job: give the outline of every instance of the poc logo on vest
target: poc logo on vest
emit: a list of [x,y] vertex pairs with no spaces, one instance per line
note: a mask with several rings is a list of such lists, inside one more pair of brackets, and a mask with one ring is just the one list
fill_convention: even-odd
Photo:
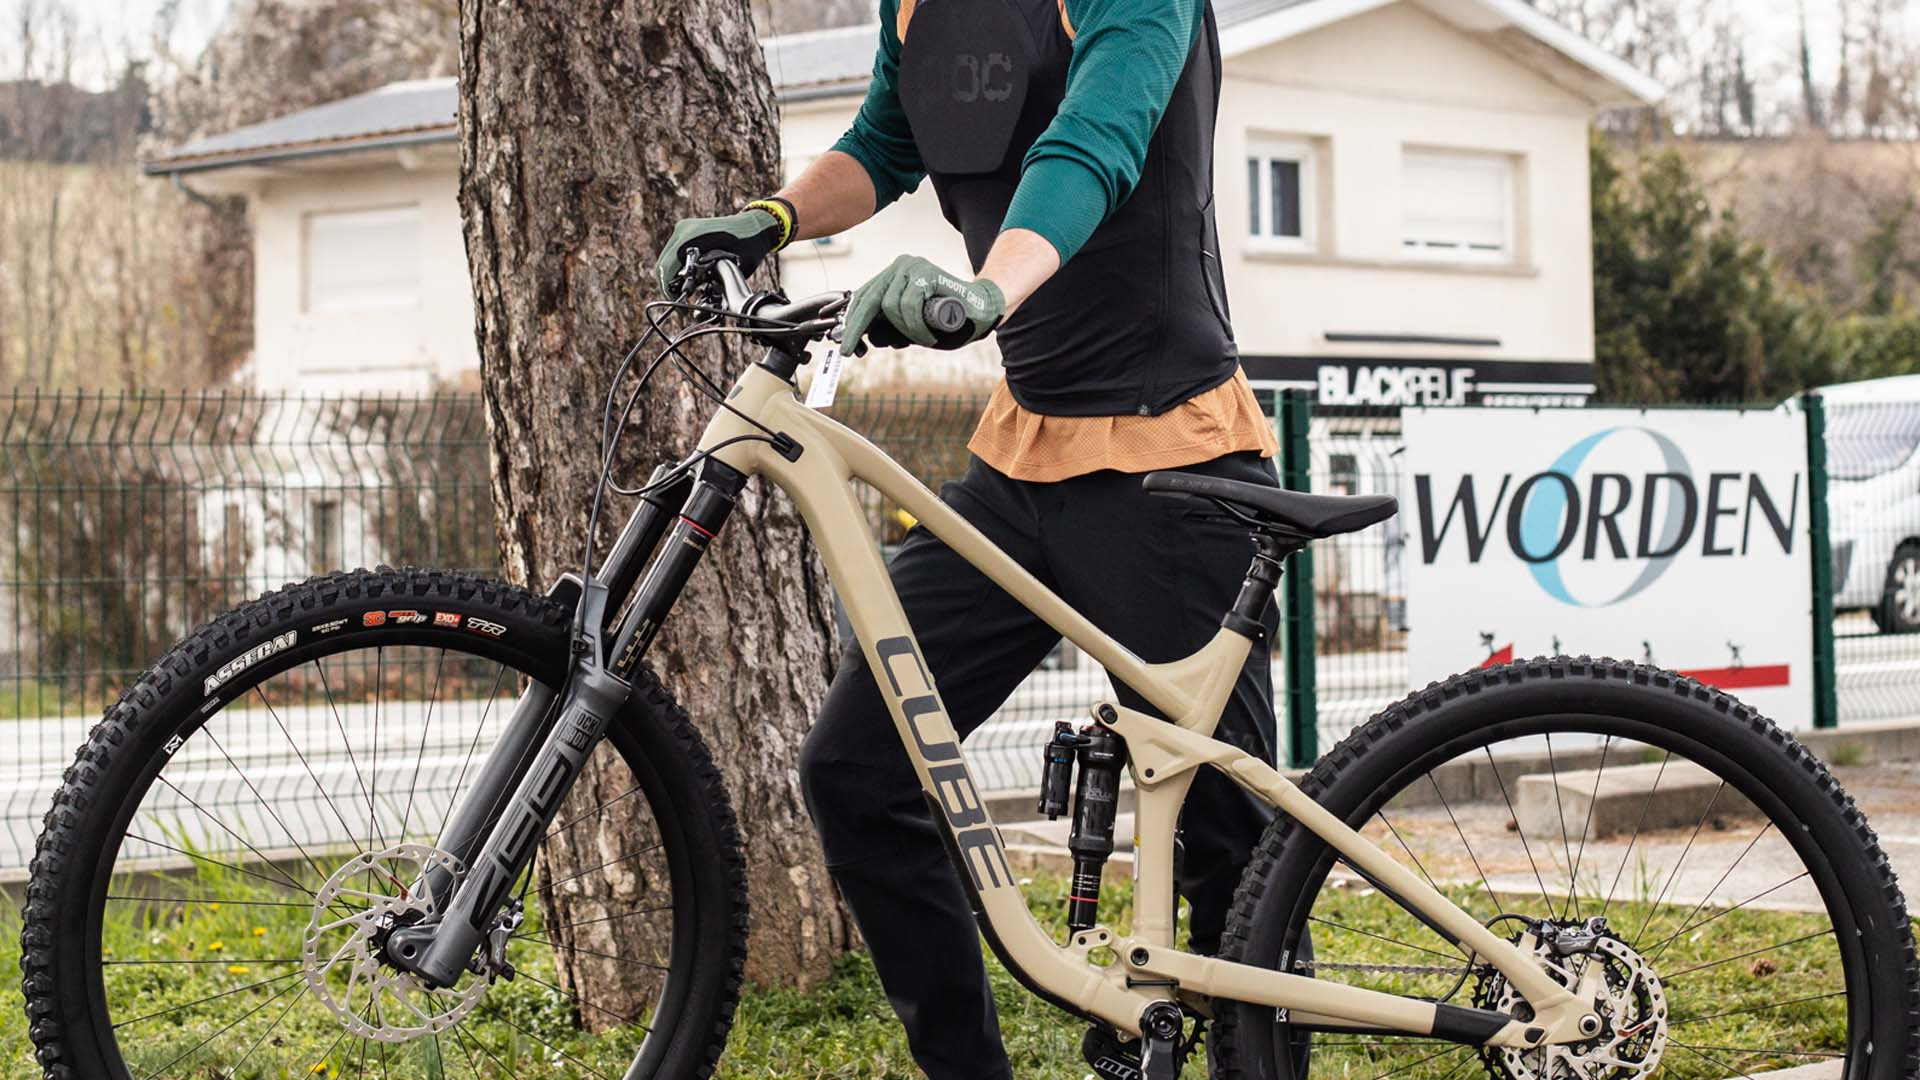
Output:
[[948,100],[968,105],[977,101],[1004,102],[1012,96],[1014,87],[1012,58],[1007,53],[995,51],[984,55],[965,53],[954,54],[948,63],[926,65],[919,69],[920,92],[927,101]]

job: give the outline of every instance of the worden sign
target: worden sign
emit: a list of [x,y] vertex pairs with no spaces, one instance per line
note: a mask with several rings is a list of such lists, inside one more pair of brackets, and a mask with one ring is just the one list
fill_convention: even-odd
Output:
[[1791,727],[1810,723],[1811,594],[1804,425],[1784,412],[1453,409],[1406,409],[1405,491],[1410,678],[1415,687],[1478,664],[1554,653],[1603,655],[1652,662],[1726,688]]

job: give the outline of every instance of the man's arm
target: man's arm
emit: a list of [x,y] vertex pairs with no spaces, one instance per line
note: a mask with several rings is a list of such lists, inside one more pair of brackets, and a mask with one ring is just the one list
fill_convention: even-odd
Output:
[[865,99],[851,127],[829,152],[819,158],[777,194],[793,204],[798,219],[794,239],[808,239],[836,234],[863,222],[903,195],[916,189],[925,172],[897,88],[901,44],[896,27],[899,0],[882,0],[879,6],[880,32],[872,76]]
[[1022,177],[999,236],[978,276],[991,280],[1002,290],[1010,314],[1084,244],[1093,231],[1130,195],[1139,178],[1150,141],[1186,63],[1202,15],[1202,0],[1185,0],[1147,5],[1111,0],[1067,0],[1066,11],[1076,31],[1065,96],[1052,122],[1025,156]]

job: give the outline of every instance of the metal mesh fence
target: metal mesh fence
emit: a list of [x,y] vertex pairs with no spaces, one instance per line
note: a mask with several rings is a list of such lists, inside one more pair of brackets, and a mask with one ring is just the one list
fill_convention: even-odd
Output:
[[[1315,625],[1316,726],[1319,750],[1324,752],[1374,713],[1407,693],[1406,636],[1406,596],[1401,519],[1396,516],[1380,526],[1315,544],[1312,563]],[[1401,496],[1403,457],[1399,409],[1391,407],[1315,407],[1309,428],[1310,490],[1320,494]]]
[[1834,643],[1838,714],[1844,722],[1920,715],[1920,504],[1920,404],[1853,400],[1829,395],[1825,400],[1829,524],[1834,604]]
[[[0,399],[0,496],[12,527],[0,534],[0,724],[6,724],[0,873],[22,868],[56,779],[90,725],[134,676],[192,628],[237,603],[314,572],[385,562],[494,571],[496,558],[484,414],[477,396],[340,399],[246,395],[14,395]],[[1920,715],[1920,549],[1920,405],[1827,403],[1826,413],[1839,713],[1844,722]],[[1321,751],[1407,690],[1405,541],[1397,522],[1316,545],[1312,558],[1313,692],[1305,697],[1313,741]],[[1103,669],[1063,644],[967,742],[980,784],[990,790],[1024,789],[1037,783],[1039,748],[1056,719],[1077,720],[1110,689]],[[984,400],[965,396],[846,397],[833,411],[937,491],[967,468],[966,443]],[[1406,463],[1397,408],[1301,408],[1309,489],[1326,493],[1399,495]],[[455,687],[463,704],[441,728],[450,748],[479,732],[494,691]],[[913,521],[867,488],[862,499],[880,544],[890,549],[902,540]],[[426,685],[427,673],[397,662],[392,669],[339,675],[370,693]],[[309,700],[278,702],[297,742],[324,716]],[[245,744],[236,749],[269,772],[294,757],[284,746]],[[443,810],[453,786],[426,788],[430,810]],[[1288,758],[1311,756],[1304,734]]]
[[246,395],[138,396],[16,394],[0,401],[0,503],[11,525],[0,537],[0,716],[6,727],[0,868],[25,866],[39,819],[60,773],[92,723],[129,682],[180,637],[220,612],[287,581],[345,566],[403,563],[486,569],[495,563],[484,418],[475,397],[324,399]]

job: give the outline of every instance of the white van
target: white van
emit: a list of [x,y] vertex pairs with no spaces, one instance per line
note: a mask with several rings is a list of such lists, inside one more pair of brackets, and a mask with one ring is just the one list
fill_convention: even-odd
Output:
[[1881,632],[1898,633],[1920,631],[1920,452],[1920,375],[1907,375],[1836,385],[1818,390],[1825,406],[1829,511],[1836,611],[1868,611]]

